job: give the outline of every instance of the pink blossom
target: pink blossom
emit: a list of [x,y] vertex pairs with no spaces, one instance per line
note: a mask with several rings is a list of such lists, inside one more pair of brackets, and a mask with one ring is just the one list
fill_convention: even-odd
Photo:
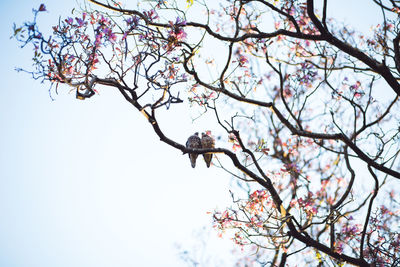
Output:
[[88,23],[84,21],[85,20],[80,18],[75,18],[79,26],[80,27],[84,26]]
[[66,22],[71,25],[73,23],[73,19],[71,17],[67,17],[69,18],[65,19],[65,23]]

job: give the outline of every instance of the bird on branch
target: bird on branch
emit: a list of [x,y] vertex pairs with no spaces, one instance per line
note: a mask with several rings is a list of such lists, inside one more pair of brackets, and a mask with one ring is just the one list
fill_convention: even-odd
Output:
[[[201,142],[202,148],[214,148],[214,139],[210,136],[206,133],[202,133],[202,134]],[[207,153],[203,154],[204,161],[205,161],[208,168],[209,168],[211,163],[212,157],[213,156],[212,153]]]
[[[201,140],[198,135],[198,131],[188,138],[188,139],[186,143],[186,147],[189,148],[202,148],[201,141]],[[189,152],[189,156],[191,164],[191,165],[194,169],[196,165],[196,159],[197,161],[198,154],[190,153]]]

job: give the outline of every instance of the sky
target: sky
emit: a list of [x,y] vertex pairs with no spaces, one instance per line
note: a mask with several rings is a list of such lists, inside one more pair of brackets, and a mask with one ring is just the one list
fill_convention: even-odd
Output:
[[[207,169],[201,160],[196,168],[192,170],[187,156],[165,144],[161,143],[143,116],[135,110],[112,88],[102,89],[99,95],[84,101],[76,100],[74,94],[64,90],[52,100],[49,96],[48,85],[32,80],[27,74],[15,72],[14,67],[30,67],[31,49],[19,49],[15,40],[10,40],[13,22],[19,24],[31,18],[31,9],[39,6],[42,1],[30,0],[0,1],[0,35],[2,46],[0,105],[0,265],[6,267],[45,266],[186,266],[179,258],[176,243],[188,249],[199,244],[197,236],[203,227],[212,225],[208,211],[229,206],[230,201],[229,188],[232,179],[228,174],[214,167]],[[168,112],[174,119],[161,124],[167,134],[184,144],[187,137],[196,131],[208,130],[207,118],[202,119],[193,124],[188,110],[183,106]],[[56,24],[60,14],[68,15],[76,1],[52,1],[45,1],[48,11],[39,23],[51,25]],[[358,1],[336,1],[332,14],[350,18],[351,10],[356,10]],[[211,238],[208,250],[227,252],[231,249],[228,242],[215,237],[215,233],[211,232],[204,238]],[[360,27],[370,27],[361,22],[372,15],[367,12],[356,12]]]
[[[143,116],[131,107],[116,91],[109,88],[100,91],[100,95],[84,101],[77,101],[73,93],[63,91],[52,101],[48,93],[48,85],[32,80],[26,73],[16,73],[14,67],[29,66],[31,57],[31,49],[19,49],[15,40],[10,40],[13,22],[20,23],[30,18],[32,7],[38,8],[40,1],[9,1],[0,4],[3,14],[1,31],[3,60],[0,67],[4,78],[0,92],[0,127],[1,131],[0,148],[0,262],[1,266],[185,266],[179,259],[175,244],[186,246],[195,233],[205,225],[211,225],[210,212],[219,204],[221,209],[229,203],[229,176],[214,168],[206,169],[204,162],[199,162],[196,169],[191,168],[188,157],[160,142]],[[201,130],[191,123],[190,116],[181,110],[175,110],[174,127],[168,127],[167,133],[184,143],[189,135]],[[57,22],[59,14],[68,14],[76,2],[47,1],[48,12],[44,17],[50,26]]]

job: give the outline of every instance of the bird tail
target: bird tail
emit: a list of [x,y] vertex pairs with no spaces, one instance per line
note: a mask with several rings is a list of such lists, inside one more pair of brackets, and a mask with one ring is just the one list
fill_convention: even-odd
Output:
[[203,154],[203,157],[205,162],[207,166],[207,168],[209,168],[211,163],[212,158],[212,154]]
[[189,156],[191,163],[192,168],[195,168],[196,164],[196,160],[198,155],[196,154],[190,154]]

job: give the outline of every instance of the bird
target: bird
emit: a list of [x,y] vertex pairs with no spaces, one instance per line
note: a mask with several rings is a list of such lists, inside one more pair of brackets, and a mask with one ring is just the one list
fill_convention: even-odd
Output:
[[[214,139],[206,133],[202,133],[201,144],[203,149],[204,148],[214,148]],[[212,157],[213,156],[212,153],[207,153],[203,154],[204,161],[206,162],[207,168],[209,168],[211,163]]]
[[[199,137],[199,135],[197,131],[196,133],[195,133],[189,137],[186,143],[186,147],[189,148],[202,148],[201,141],[201,140]],[[196,159],[197,161],[198,154],[190,153],[189,152],[189,156],[192,168],[195,168],[196,164]]]

